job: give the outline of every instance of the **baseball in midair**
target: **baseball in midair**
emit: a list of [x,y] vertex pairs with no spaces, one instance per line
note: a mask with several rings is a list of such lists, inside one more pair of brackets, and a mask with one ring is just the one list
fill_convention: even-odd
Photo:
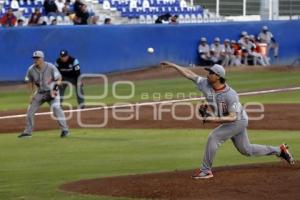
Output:
[[147,50],[147,52],[152,54],[153,52],[154,54],[154,49],[151,47],[150,46]]

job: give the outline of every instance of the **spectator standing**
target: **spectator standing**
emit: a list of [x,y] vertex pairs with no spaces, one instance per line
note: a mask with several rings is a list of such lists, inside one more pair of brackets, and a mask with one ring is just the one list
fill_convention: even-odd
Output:
[[[75,58],[70,55],[69,55],[67,50],[62,50],[61,49],[59,58],[56,61],[55,65],[58,69],[62,75],[62,79],[64,82],[68,82],[74,86],[76,90],[76,94],[77,98],[78,106],[80,109],[85,108],[83,94],[84,96],[83,89],[83,84],[79,82],[78,83],[78,79],[81,74],[80,67],[78,59]],[[63,102],[65,89],[69,85],[63,82],[59,88],[59,89],[61,97],[61,103]]]

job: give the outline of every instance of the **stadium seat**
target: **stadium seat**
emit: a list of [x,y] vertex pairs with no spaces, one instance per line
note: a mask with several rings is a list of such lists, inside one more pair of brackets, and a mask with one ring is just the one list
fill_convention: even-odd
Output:
[[196,16],[197,20],[198,23],[202,23],[203,22],[203,18],[201,14],[197,14]]
[[198,22],[195,14],[191,14],[190,17],[190,23],[197,23]]
[[104,0],[102,5],[104,10],[110,10],[111,6],[110,2],[108,0]]
[[152,24],[154,20],[153,19],[151,15],[146,15],[146,23],[148,24]]
[[146,19],[144,15],[140,15],[139,18],[139,23],[141,24],[145,24],[146,23]]

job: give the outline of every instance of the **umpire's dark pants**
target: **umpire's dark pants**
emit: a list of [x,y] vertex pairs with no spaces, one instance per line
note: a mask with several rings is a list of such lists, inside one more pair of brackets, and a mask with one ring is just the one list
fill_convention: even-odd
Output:
[[[85,107],[84,103],[84,99],[83,84],[81,83],[78,84],[78,82],[77,78],[69,78],[63,77],[63,82],[68,82],[75,87],[76,94],[77,98],[78,107],[80,108],[84,108]],[[59,88],[61,105],[64,99],[64,95],[66,87],[67,89],[68,84],[66,83],[62,83]]]

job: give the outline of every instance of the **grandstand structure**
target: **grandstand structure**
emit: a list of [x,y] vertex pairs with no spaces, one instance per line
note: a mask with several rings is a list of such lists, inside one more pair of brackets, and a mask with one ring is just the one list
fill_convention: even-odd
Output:
[[[244,17],[245,21],[254,19],[263,20],[291,20],[295,19],[298,20],[300,15],[300,0],[194,0],[194,4],[203,6],[211,11],[223,16],[227,17],[231,17],[231,19],[237,19],[242,16]],[[235,18],[231,16],[237,16]]]
[[[222,17],[218,17],[214,14],[203,8],[199,5],[194,6],[184,0],[84,0],[83,3],[87,4],[91,12],[95,13],[99,18],[100,24],[103,22],[104,18],[112,18],[115,25],[116,24],[133,24],[137,23],[144,24],[152,24],[160,16],[169,13],[172,15],[178,15],[179,23],[196,23],[216,21],[222,21]],[[18,12],[26,21],[34,11],[35,8],[39,8],[43,14],[43,0],[19,0],[19,7]],[[3,1],[0,1],[0,9],[1,7],[0,17],[4,14],[11,5],[13,0],[7,0]],[[57,16],[57,20],[60,25],[72,24],[72,22],[68,16]],[[45,20],[49,23],[53,17],[44,16]]]
[[[178,16],[179,23],[194,23],[213,22],[236,21],[241,20],[245,21],[256,20],[300,19],[300,0],[188,0],[115,0],[82,0],[88,7],[90,12],[99,17],[98,24],[102,24],[105,18],[111,18],[114,24],[153,24],[158,17],[167,13]],[[9,7],[13,7],[12,4],[18,2],[18,9],[14,8],[17,18],[23,17],[26,25],[26,22],[35,8],[39,8],[43,14],[43,6],[44,0],[0,0],[0,17],[4,14]],[[55,17],[44,16],[43,20],[49,24],[55,18],[57,19],[58,25],[73,25],[72,17],[59,15]]]

